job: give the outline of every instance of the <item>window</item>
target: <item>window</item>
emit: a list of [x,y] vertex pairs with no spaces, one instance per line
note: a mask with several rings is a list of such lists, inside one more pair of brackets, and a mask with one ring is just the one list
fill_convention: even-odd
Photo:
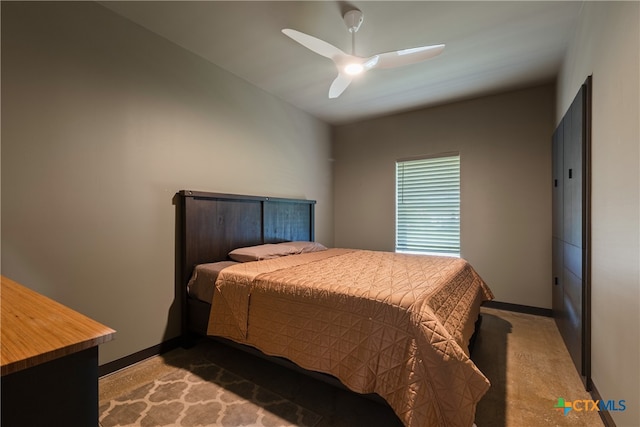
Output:
[[396,252],[419,253],[425,254],[459,256],[460,252],[460,155],[456,153],[416,159],[400,160],[396,162]]

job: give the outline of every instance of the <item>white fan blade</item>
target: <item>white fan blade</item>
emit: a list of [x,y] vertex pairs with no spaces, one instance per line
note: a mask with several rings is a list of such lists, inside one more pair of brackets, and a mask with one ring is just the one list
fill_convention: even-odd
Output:
[[445,46],[443,43],[438,45],[433,45],[407,49],[379,54],[372,57],[373,58],[378,57],[377,64],[373,66],[376,68],[393,68],[417,63],[431,58],[440,54],[444,50]]
[[376,67],[380,59],[379,55],[375,55],[369,58],[362,64],[364,71],[367,71],[371,69]]
[[283,29],[282,32],[286,35],[302,45],[316,53],[331,59],[335,61],[335,58],[346,55],[343,51],[336,47],[324,41],[314,37],[292,29]]
[[333,99],[338,97],[348,87],[352,80],[351,76],[341,72],[338,75],[331,85],[329,92],[329,98]]

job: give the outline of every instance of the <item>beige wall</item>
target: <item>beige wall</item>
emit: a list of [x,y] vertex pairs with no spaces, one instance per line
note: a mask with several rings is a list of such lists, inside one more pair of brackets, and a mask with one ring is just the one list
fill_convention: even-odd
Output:
[[461,255],[471,262],[489,284],[499,301],[545,308],[551,308],[551,290],[549,282],[551,273],[551,194],[550,190],[551,142],[554,120],[554,86],[546,85],[529,89],[341,126],[334,130],[334,173],[335,245],[340,246],[393,251],[395,235],[395,161],[400,158],[458,151],[461,157]]
[[627,400],[627,409],[623,412],[611,412],[617,426],[640,426],[640,271],[640,42],[640,2],[584,2],[578,25],[558,79],[557,123],[568,108],[579,87],[589,75],[593,75],[592,177],[592,376],[595,384],[604,399]]
[[317,199],[316,236],[324,244],[333,245],[330,145],[330,127],[94,3],[2,3],[2,273],[118,330],[116,340],[102,346],[99,363],[105,363],[157,344],[179,333],[179,312],[174,304],[175,208],[171,200],[179,189]]

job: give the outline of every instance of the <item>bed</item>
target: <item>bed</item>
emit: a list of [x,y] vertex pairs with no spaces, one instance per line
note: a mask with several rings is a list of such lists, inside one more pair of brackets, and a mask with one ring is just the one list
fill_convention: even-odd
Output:
[[434,257],[342,248],[326,248],[314,241],[314,201],[209,193],[184,190],[179,193],[178,228],[180,239],[179,286],[182,290],[184,332],[221,337],[259,350],[268,355],[287,359],[306,369],[332,375],[348,388],[359,393],[376,393],[388,403],[406,426],[469,426],[473,424],[476,404],[489,388],[489,382],[469,358],[469,343],[479,322],[480,304],[492,298],[491,291],[466,260],[449,257]]

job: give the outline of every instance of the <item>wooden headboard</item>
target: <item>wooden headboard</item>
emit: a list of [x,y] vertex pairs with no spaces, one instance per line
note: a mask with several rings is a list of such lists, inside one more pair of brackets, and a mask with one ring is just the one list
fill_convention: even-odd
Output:
[[314,200],[291,199],[212,193],[187,190],[179,191],[178,223],[180,236],[180,263],[179,274],[181,285],[185,288],[195,266],[199,264],[226,260],[229,252],[235,248],[266,243],[274,243],[299,240],[314,241]]

